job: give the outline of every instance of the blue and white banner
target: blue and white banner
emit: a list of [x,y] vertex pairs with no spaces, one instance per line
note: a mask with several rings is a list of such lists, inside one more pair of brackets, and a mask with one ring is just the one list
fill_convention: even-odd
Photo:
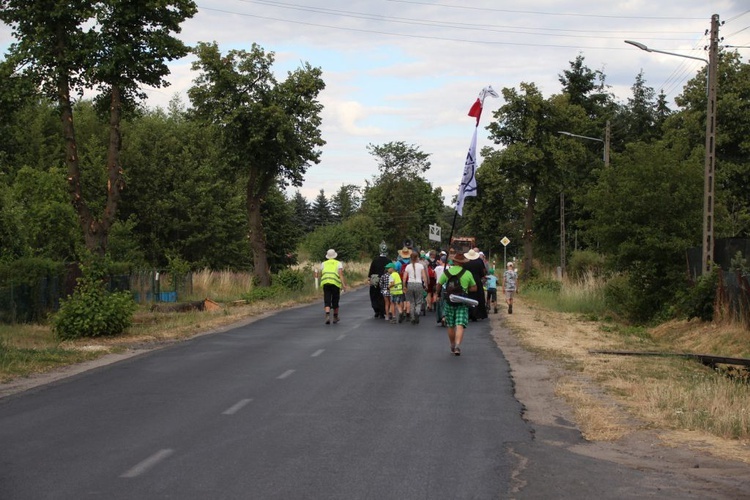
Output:
[[476,158],[477,130],[476,126],[473,135],[465,163],[462,179],[459,188],[456,211],[460,215],[462,215],[463,206],[466,197],[477,195],[477,184],[475,175],[477,167]]

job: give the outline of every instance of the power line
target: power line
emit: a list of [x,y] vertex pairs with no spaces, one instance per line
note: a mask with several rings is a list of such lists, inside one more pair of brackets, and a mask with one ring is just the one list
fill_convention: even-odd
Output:
[[488,8],[475,7],[460,5],[437,4],[411,0],[387,0],[388,2],[422,5],[433,7],[444,7],[470,10],[511,13],[556,16],[583,17],[618,19],[640,19],[663,20],[703,20],[703,18],[692,18],[665,16],[633,16],[611,15],[586,14],[574,13],[562,13],[538,11],[528,11],[508,9]]

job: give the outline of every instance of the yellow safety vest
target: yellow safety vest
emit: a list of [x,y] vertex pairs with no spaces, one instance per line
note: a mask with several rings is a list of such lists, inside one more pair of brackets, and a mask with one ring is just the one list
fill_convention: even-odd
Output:
[[338,272],[340,264],[340,262],[334,259],[329,259],[323,263],[322,273],[321,278],[321,285],[331,284],[335,285],[340,288],[342,287],[341,279]]
[[403,285],[402,280],[398,272],[393,271],[391,274],[392,277],[394,277],[394,286],[390,290],[390,295],[403,295]]

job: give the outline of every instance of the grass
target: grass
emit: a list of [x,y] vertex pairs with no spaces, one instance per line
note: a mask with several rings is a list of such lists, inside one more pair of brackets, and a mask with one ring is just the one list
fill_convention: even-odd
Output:
[[[557,391],[572,403],[586,437],[592,439],[614,439],[628,432],[626,421],[612,414],[613,401],[648,428],[697,432],[727,440],[750,444],[750,373],[741,370],[713,369],[683,358],[592,355],[590,350],[625,350],[711,354],[734,357],[750,357],[750,332],[744,325],[726,320],[715,323],[672,321],[653,328],[636,327],[599,319],[608,317],[603,298],[604,282],[589,277],[579,281],[564,280],[559,293],[544,288],[531,290],[518,297],[519,305],[505,323],[514,330],[525,347],[555,359],[563,366],[576,366],[558,381]],[[590,381],[602,390],[605,397],[598,397],[582,379]],[[742,459],[750,462],[746,447]]]
[[[312,264],[303,263],[293,268],[304,274],[305,288],[296,291],[277,289],[268,298],[249,302],[244,299],[254,287],[252,276],[248,273],[206,270],[193,273],[192,294],[184,300],[191,301],[208,298],[224,306],[215,311],[159,312],[152,311],[150,305],[141,306],[135,313],[132,326],[122,335],[111,337],[100,337],[61,342],[50,329],[49,325],[31,324],[0,325],[0,384],[17,378],[50,371],[64,366],[94,359],[108,353],[119,352],[131,347],[175,341],[238,322],[244,319],[300,304],[309,303],[320,299],[322,292],[314,287]],[[364,283],[370,263],[344,263],[345,278],[350,286]]]

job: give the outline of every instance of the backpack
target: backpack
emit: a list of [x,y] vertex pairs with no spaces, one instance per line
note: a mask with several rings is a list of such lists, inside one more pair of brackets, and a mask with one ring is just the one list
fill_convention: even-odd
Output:
[[467,270],[462,268],[460,272],[453,276],[447,269],[444,274],[448,276],[448,278],[443,288],[444,298],[447,299],[452,295],[465,296],[465,292],[460,282],[461,278],[466,271]]

